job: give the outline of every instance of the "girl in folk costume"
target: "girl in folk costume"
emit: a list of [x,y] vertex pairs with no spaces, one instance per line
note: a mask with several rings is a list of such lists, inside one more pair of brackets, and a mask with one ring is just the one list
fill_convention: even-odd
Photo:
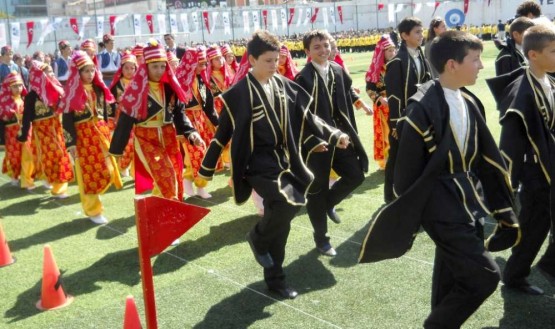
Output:
[[[138,64],[135,56],[128,51],[127,51],[122,54],[121,65],[114,75],[110,88],[111,93],[115,96],[116,102],[111,105],[111,112],[108,114],[109,118],[109,124],[111,131],[115,130],[115,124],[119,116],[119,110],[118,106],[121,100],[123,93],[130,83],[137,70]],[[118,163],[121,174],[125,177],[129,176],[129,167],[132,166],[133,154],[134,154],[133,147],[133,140],[131,135],[123,154],[118,160]]]
[[220,47],[222,54],[225,59],[225,61],[229,66],[233,76],[238,71],[239,65],[235,56],[231,48],[228,44],[224,44],[224,45]]
[[41,170],[51,188],[51,193],[54,197],[62,199],[68,197],[67,193],[68,183],[75,179],[70,157],[66,149],[60,117],[57,107],[59,100],[64,94],[63,87],[55,77],[53,70],[48,64],[33,60],[30,69],[30,92],[25,98],[21,130],[17,139],[22,142],[27,140],[32,125],[33,135],[32,140],[37,150],[37,162],[41,164]]
[[185,101],[185,95],[168,63],[166,51],[162,45],[156,41],[152,41],[144,50],[145,63],[140,66],[129,87],[125,90],[120,103],[121,112],[116,127],[110,147],[110,153],[117,156],[121,156],[129,139],[131,131],[134,127],[135,169],[135,189],[138,194],[151,189],[153,195],[181,201],[183,197],[183,187],[182,180],[183,164],[177,136],[187,136],[190,141],[197,145],[201,144],[202,140],[182,111],[182,105],[179,101]]
[[386,63],[396,56],[396,47],[388,36],[385,35],[377,42],[372,61],[366,74],[366,91],[373,103],[374,117],[373,115],[374,138],[374,158],[377,162],[380,170],[384,170],[386,165],[389,148],[389,111],[384,80],[386,68]]
[[169,66],[170,66],[174,73],[175,73],[180,61],[178,57],[176,57],[172,51],[167,51],[167,58]]
[[[214,45],[207,49],[208,69],[208,75],[210,83],[210,87],[212,94],[214,97],[214,105],[217,112],[219,115],[223,107],[221,100],[218,96],[229,88],[233,79],[230,68],[225,62],[219,47]],[[231,163],[230,148],[227,144],[221,155],[221,159],[225,167],[229,168]]]
[[34,157],[32,145],[29,138],[23,143],[19,143],[17,139],[17,135],[20,129],[23,112],[24,104],[23,98],[27,93],[21,77],[17,72],[13,71],[6,76],[0,88],[0,146],[5,146],[6,151],[2,166],[2,172],[10,176],[12,185],[16,186],[21,178],[20,186],[29,190],[35,189],[34,181],[35,169]]
[[63,111],[63,125],[66,135],[66,145],[70,153],[75,160],[75,168],[83,210],[94,224],[105,224],[108,220],[102,215],[103,207],[99,195],[105,192],[113,182],[117,189],[123,187],[115,159],[108,152],[110,140],[110,132],[107,122],[107,110],[109,105],[115,101],[113,96],[98,74],[93,60],[83,51],[74,51],[70,68],[70,75],[65,86],[65,94],[59,106]]
[[293,81],[295,77],[299,71],[296,67],[288,48],[283,44],[280,49],[280,52],[278,64],[278,73],[283,76]]
[[214,108],[214,103],[212,94],[207,86],[209,85],[206,75],[206,58],[203,51],[199,51],[193,48],[188,48],[179,66],[176,71],[176,75],[185,93],[185,113],[188,118],[201,137],[203,142],[199,145],[195,145],[189,141],[183,142],[183,147],[185,151],[185,161],[186,167],[183,180],[185,193],[190,196],[195,195],[193,188],[193,182],[197,189],[196,194],[202,198],[210,198],[211,196],[205,189],[207,181],[197,175],[203,158],[206,152],[206,147],[210,143],[214,136],[214,127],[218,125],[218,117]]

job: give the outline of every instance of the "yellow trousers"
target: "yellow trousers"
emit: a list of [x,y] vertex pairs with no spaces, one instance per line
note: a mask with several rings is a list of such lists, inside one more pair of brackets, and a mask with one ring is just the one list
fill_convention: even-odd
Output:
[[20,183],[21,188],[29,188],[34,187],[34,182],[33,175],[35,170],[34,159],[31,148],[25,143],[22,148],[21,160],[21,164]]
[[75,167],[77,180],[82,207],[86,216],[91,217],[96,216],[102,214],[103,208],[100,198],[100,194],[85,194],[84,189],[84,185],[83,181],[82,172],[78,159],[75,159]]

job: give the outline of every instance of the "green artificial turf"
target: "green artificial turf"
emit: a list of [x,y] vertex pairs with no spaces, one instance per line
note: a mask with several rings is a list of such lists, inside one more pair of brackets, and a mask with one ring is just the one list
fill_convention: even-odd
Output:
[[[152,259],[159,328],[170,328],[420,328],[429,311],[431,276],[435,246],[425,234],[418,235],[412,250],[402,258],[373,264],[357,265],[358,252],[370,220],[383,203],[383,174],[372,161],[365,183],[336,208],[343,221],[340,225],[329,223],[329,233],[339,255],[333,259],[320,256],[314,249],[311,226],[304,208],[294,220],[286,251],[285,268],[289,283],[301,293],[296,300],[282,300],[267,291],[262,280],[262,269],[254,260],[244,237],[246,233],[258,220],[252,201],[240,207],[233,203],[230,189],[227,185],[230,173],[218,174],[207,188],[214,197],[208,201],[192,197],[186,201],[212,209],[210,214],[181,238],[181,244]],[[16,264],[0,269],[0,328],[122,328],[126,295],[133,294],[144,326],[144,309],[137,251],[137,241],[134,221],[133,184],[128,178],[122,191],[109,190],[102,198],[109,224],[102,226],[93,225],[82,213],[76,185],[70,187],[71,198],[63,200],[52,199],[44,188],[40,187],[30,192],[11,186],[6,176],[0,176],[0,209],[1,221],[12,253],[17,259]],[[507,291],[501,286],[466,323],[464,328],[547,328],[555,323],[555,290],[533,267],[530,282],[546,290],[545,296],[531,297]],[[76,297],[73,304],[63,309],[45,312],[39,311],[34,307],[40,296],[44,244],[51,244],[59,268],[63,271],[65,292]],[[488,41],[483,56],[485,67],[477,84],[469,88],[478,95],[486,106],[488,123],[495,137],[500,134],[495,106],[483,79],[494,75],[494,60],[498,50]],[[343,57],[350,69],[355,85],[364,93],[364,75],[371,59],[372,53],[354,54],[344,53]],[[368,153],[372,157],[372,119],[357,111],[357,123]],[[502,268],[510,252],[494,254]]]

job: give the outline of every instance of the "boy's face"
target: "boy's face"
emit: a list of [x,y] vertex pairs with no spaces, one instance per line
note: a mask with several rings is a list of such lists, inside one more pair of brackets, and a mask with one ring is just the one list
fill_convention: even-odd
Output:
[[164,74],[166,69],[167,63],[163,61],[159,61],[161,62],[153,62],[148,64],[148,76],[149,80],[155,82],[159,82]]
[[330,41],[326,39],[313,38],[310,43],[309,49],[305,49],[305,53],[313,59],[311,60],[320,65],[324,65],[327,62],[331,52],[331,48]]
[[91,84],[93,81],[95,74],[95,67],[92,65],[86,65],[79,71],[81,80],[85,84]]
[[278,65],[279,55],[279,51],[267,51],[262,54],[256,59],[251,55],[249,55],[249,61],[252,67],[252,73],[257,79],[262,80],[266,80],[272,77],[275,73],[277,69]]
[[550,73],[555,72],[555,41],[550,41],[552,42],[548,42],[541,52],[531,50],[528,52],[530,63],[535,66],[542,71]]
[[515,42],[517,45],[521,45],[522,43],[523,35],[524,34],[517,31],[515,31],[512,33],[512,37]]
[[454,73],[455,73],[462,86],[474,85],[477,79],[479,71],[483,68],[483,64],[481,58],[481,51],[469,49],[466,56],[465,56],[461,64],[453,60],[454,69]]
[[421,26],[415,26],[408,34],[404,32],[400,34],[402,38],[406,43],[406,45],[410,48],[416,48],[420,46],[421,45],[424,38],[423,35],[423,27]]

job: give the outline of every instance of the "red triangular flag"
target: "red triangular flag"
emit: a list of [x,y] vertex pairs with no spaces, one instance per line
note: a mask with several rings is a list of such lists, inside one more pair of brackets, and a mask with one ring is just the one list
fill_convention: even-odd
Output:
[[34,21],[30,21],[26,23],[27,28],[28,40],[27,48],[29,48],[29,47],[33,40],[34,32]]
[[295,12],[295,8],[289,8],[289,16],[288,23],[286,24],[291,25]]
[[78,18],[72,17],[70,19],[70,25],[73,31],[78,35],[79,35],[79,31],[77,19]]

